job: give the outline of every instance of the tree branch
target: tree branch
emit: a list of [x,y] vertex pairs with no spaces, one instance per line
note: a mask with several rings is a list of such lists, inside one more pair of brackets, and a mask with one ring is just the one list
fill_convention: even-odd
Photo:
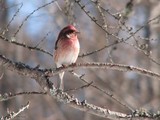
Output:
[[21,43],[11,40],[7,38],[2,35],[0,35],[0,39],[2,40],[16,45],[21,46],[30,50],[36,50],[47,54],[52,57],[53,55],[47,51],[43,49],[36,47],[34,47],[27,45],[23,43]]
[[9,120],[13,119],[20,114],[20,113],[29,108],[29,101],[27,104],[23,106],[16,112],[13,112],[15,111],[8,113],[4,118],[3,115],[0,119],[1,120]]
[[133,72],[144,75],[150,77],[156,78],[156,79],[160,80],[160,74],[158,73],[152,72],[152,71],[141,68],[128,65],[119,64],[109,63],[103,63],[94,62],[90,63],[79,63],[70,65],[66,67],[61,67],[54,70],[50,69],[45,69],[46,71],[46,75],[50,76],[54,76],[54,75],[64,71],[69,71],[74,70],[80,68],[89,69],[87,68],[98,69],[108,69],[115,70],[123,72]]
[[155,118],[155,116],[156,115],[157,115],[156,117],[159,117],[157,114],[153,114],[155,115],[147,114],[147,112],[143,113],[143,116],[140,115],[142,114],[137,114],[137,112],[135,112],[129,115],[123,113],[111,111],[112,110],[107,109],[91,104],[87,103],[86,100],[82,101],[80,101],[76,98],[73,96],[71,96],[64,92],[57,90],[54,85],[50,82],[46,73],[46,72],[51,74],[52,72],[52,76],[60,72],[78,68],[105,68],[123,71],[133,71],[137,72],[150,76],[154,77],[159,78],[160,75],[156,73],[142,69],[133,67],[129,67],[124,65],[116,65],[108,63],[91,63],[75,64],[71,65],[68,67],[55,69],[55,70],[42,69],[36,68],[31,68],[30,66],[23,64],[25,63],[20,63],[14,62],[5,57],[1,55],[0,56],[0,62],[5,68],[18,73],[18,74],[26,76],[32,78],[36,79],[35,80],[48,94],[49,95],[58,101],[62,103],[64,103],[82,111],[86,111],[92,114],[102,117],[112,119],[124,119],[140,117],[151,118]]

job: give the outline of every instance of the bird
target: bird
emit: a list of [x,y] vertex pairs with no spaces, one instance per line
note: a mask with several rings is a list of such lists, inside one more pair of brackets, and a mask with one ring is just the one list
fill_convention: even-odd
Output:
[[[80,32],[74,27],[76,26],[71,25],[69,25],[65,27],[61,30],[55,43],[54,57],[54,61],[56,65],[57,68],[65,66],[72,64],[74,64],[76,61],[78,57],[80,49],[80,44],[78,38],[79,37],[77,37]],[[59,77],[60,81],[58,81],[58,89],[63,91],[64,87],[64,79],[63,81],[64,72],[60,72],[62,73],[59,73]]]

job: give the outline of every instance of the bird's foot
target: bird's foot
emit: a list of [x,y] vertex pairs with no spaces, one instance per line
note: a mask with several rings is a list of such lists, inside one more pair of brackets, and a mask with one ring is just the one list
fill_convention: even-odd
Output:
[[62,68],[63,66],[64,68],[68,66],[64,64],[62,64]]
[[70,64],[73,66],[74,66],[77,64],[75,63]]
[[56,92],[58,93],[62,93],[63,91],[63,89],[59,88],[58,88]]

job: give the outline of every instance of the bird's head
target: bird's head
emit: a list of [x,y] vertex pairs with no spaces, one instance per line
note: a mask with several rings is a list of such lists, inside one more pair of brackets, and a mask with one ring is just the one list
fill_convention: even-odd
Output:
[[58,37],[58,39],[64,38],[71,39],[77,38],[77,34],[80,32],[72,25],[67,25],[69,26],[64,27],[61,31]]

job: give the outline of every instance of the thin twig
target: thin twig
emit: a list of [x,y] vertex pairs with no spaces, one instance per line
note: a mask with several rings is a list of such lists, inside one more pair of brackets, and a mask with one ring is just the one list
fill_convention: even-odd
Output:
[[29,101],[27,104],[23,106],[16,112],[13,111],[13,112],[8,113],[5,117],[1,117],[0,120],[11,120],[20,114],[20,113],[29,108]]
[[[91,81],[91,82],[77,88],[71,89],[69,89],[63,92],[65,92],[76,91],[80,89],[86,88],[92,85],[93,83],[93,81]],[[71,73],[72,73],[72,72],[71,71]]]
[[[103,21],[102,26],[107,32],[107,30],[108,26],[106,20],[106,18],[100,6],[101,6],[100,1],[98,0],[95,2],[92,1],[94,0],[92,0],[90,1],[93,2],[94,3],[97,8],[100,14],[102,21]],[[112,62],[113,62],[112,58],[110,53],[112,53],[110,51],[112,50],[107,50],[109,60]],[[105,44],[109,44],[108,35],[109,34],[105,33],[105,40],[106,40]]]
[[51,32],[50,31],[43,37],[42,41],[41,39],[39,43],[36,44],[38,45],[35,45],[35,48],[37,48],[47,37]]
[[47,54],[52,57],[53,55],[47,51],[43,49],[35,47],[30,46],[23,43],[15,42],[17,41],[10,40],[7,38],[1,35],[0,34],[0,39],[1,39],[10,43],[21,46],[30,50],[36,50]]
[[[132,111],[134,111],[133,108],[132,108],[125,103],[120,100],[114,95],[110,92],[108,91],[106,91],[97,86],[93,84],[89,85],[101,92],[110,97],[115,101],[126,108]],[[82,77],[82,76],[77,74],[73,72],[69,72],[72,74],[76,77],[79,78],[79,79],[87,84],[89,84],[89,82],[86,82],[88,81],[83,78]]]
[[34,10],[27,16],[26,17],[22,22],[15,33],[14,33],[13,37],[15,37],[22,27],[25,22],[27,21],[30,16],[34,14],[34,13],[42,8],[43,8],[57,1],[58,0],[54,0],[41,6]]
[[146,53],[148,52],[146,52],[133,44],[127,42],[123,42],[126,44],[133,47],[137,50],[141,52],[147,57],[148,57],[149,60],[158,65],[160,65],[160,63],[159,63],[155,60],[149,55]]
[[[34,69],[29,66],[28,66],[23,63],[17,63],[10,60],[1,55],[0,56],[0,62],[5,63],[7,64],[4,67],[9,70],[16,72],[20,75],[24,75],[24,76],[32,78],[36,80],[36,81],[47,93],[49,95],[53,98],[62,103],[64,103],[76,109],[78,109],[82,111],[86,111],[91,114],[106,118],[113,119],[113,120],[117,119],[122,120],[132,118],[139,118],[139,119],[143,117],[143,118],[159,118],[159,113],[149,114],[146,112],[141,113],[137,112],[137,111],[130,114],[126,114],[118,112],[112,111],[108,109],[97,106],[93,104],[88,103],[86,100],[81,101],[76,98],[73,96],[71,96],[66,93],[62,91],[57,90],[50,80],[49,82],[49,76],[46,76],[46,70],[38,69]],[[90,64],[78,64],[70,65],[69,67],[65,68],[63,68],[63,72],[64,70],[68,70],[70,66],[70,70],[74,68],[74,67],[88,68],[108,68],[117,69],[117,67],[123,71],[126,70],[137,71],[137,68],[133,67],[129,67],[124,66],[119,68],[119,66],[111,64],[105,64],[94,63]],[[62,68],[58,68],[60,69],[56,69],[56,71],[47,71],[50,72],[55,73],[54,75],[59,72],[62,72]],[[146,74],[150,74],[151,73],[145,70],[140,70],[138,67],[138,71]],[[156,76],[154,72],[153,77],[160,77],[160,75]]]
[[2,33],[3,36],[7,30],[8,32],[9,27],[11,23],[15,18],[19,12],[23,5],[23,3],[21,3],[20,6],[11,19],[7,25],[5,29]]
[[[104,45],[103,47],[91,52],[88,52],[81,55],[79,55],[79,57],[83,57],[94,54],[94,53],[99,52],[105,49],[106,48],[108,48],[112,46],[123,42],[128,40],[132,37],[142,29],[148,24],[153,21],[159,18],[160,16],[160,15],[157,16],[150,20],[134,32],[129,34],[131,35],[126,38],[127,39],[120,38],[117,36],[108,32],[103,26],[99,24],[97,19],[90,14],[90,13],[91,12],[86,10],[84,5],[82,5],[81,0],[75,0],[75,1],[86,14],[89,18],[103,30],[109,35],[110,35],[116,38],[117,39],[119,40],[109,45]],[[112,15],[115,19],[119,20],[120,19],[115,16],[115,15],[109,14]],[[108,10],[106,10],[102,7],[100,5],[101,9],[105,10],[107,13],[109,13]]]
[[4,95],[0,95],[0,101],[6,101],[10,99],[12,99],[18,96],[23,95],[45,95],[48,93],[44,92],[39,92],[34,91],[30,92],[26,92],[12,93],[5,93]]

